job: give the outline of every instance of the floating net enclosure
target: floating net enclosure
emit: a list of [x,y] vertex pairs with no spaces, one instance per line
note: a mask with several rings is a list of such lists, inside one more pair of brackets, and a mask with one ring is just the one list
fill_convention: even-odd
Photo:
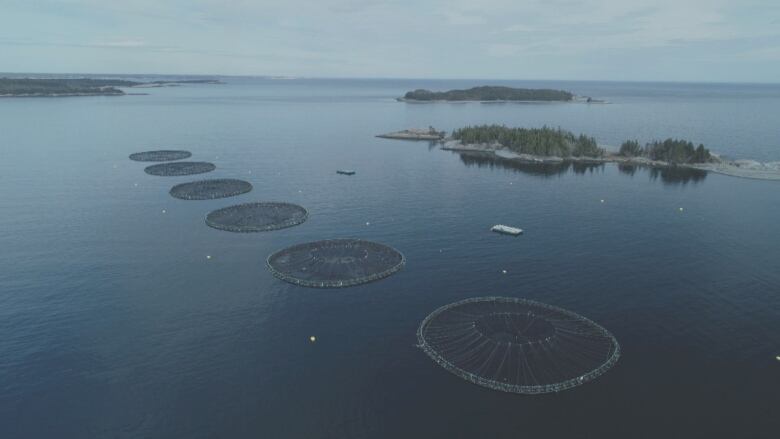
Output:
[[208,162],[173,162],[169,163],[164,163],[148,166],[143,170],[148,174],[158,176],[181,176],[205,173],[213,171],[217,167],[213,164]]
[[172,187],[170,193],[173,197],[186,200],[205,200],[230,197],[242,194],[252,190],[252,185],[248,182],[242,180],[232,179],[209,179],[179,184]]
[[145,162],[160,162],[178,160],[189,158],[192,154],[188,151],[178,150],[158,150],[154,151],[150,151],[134,153],[129,156],[130,160]]
[[463,300],[439,308],[423,320],[417,332],[419,347],[438,364],[454,374],[473,383],[496,390],[524,394],[535,394],[556,392],[578,386],[601,375],[616,363],[620,355],[620,348],[615,338],[607,330],[590,320],[575,313],[553,306],[524,299],[495,297],[483,297]]
[[309,217],[306,209],[298,205],[280,202],[257,202],[231,206],[210,212],[206,217],[206,223],[211,227],[222,230],[234,232],[254,232],[275,230],[294,226],[303,223]]
[[326,288],[348,287],[381,279],[399,271],[405,263],[403,255],[389,246],[369,241],[354,239],[333,239],[300,244],[281,250],[268,257],[267,264],[273,274],[283,280],[300,286]]

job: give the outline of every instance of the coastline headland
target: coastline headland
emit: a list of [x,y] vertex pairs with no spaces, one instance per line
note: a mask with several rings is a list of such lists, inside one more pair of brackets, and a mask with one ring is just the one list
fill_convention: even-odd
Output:
[[66,97],[89,96],[121,96],[129,94],[143,94],[141,93],[127,93],[120,88],[143,88],[177,86],[184,84],[222,84],[220,80],[210,79],[180,80],[142,82],[119,79],[75,78],[13,78],[1,77],[0,82],[0,97]]

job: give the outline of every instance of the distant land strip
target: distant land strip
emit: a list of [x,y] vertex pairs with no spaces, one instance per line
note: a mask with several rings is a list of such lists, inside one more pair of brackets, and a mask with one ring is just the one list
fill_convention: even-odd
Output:
[[489,102],[569,102],[573,101],[599,103],[605,102],[585,96],[580,97],[568,91],[551,89],[539,89],[517,88],[502,86],[481,86],[463,90],[435,91],[420,89],[408,92],[402,97],[397,99],[405,102],[466,101]]
[[115,79],[71,78],[12,78],[2,77],[0,81],[0,97],[58,97],[81,96],[119,96],[127,94],[117,87],[130,88],[141,88],[175,86],[182,84],[222,84],[220,80],[210,79],[175,80],[143,82]]

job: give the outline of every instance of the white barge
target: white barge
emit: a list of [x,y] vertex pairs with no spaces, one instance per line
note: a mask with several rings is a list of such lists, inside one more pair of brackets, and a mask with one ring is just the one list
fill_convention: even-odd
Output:
[[522,229],[498,224],[500,225],[494,225],[491,229],[493,232],[515,236],[521,235],[524,231]]

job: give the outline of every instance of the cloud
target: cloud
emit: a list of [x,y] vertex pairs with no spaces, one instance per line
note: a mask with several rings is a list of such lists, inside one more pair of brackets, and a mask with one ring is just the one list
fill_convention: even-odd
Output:
[[507,27],[502,30],[505,32],[532,32],[536,30],[536,28],[532,26],[525,24],[514,24],[512,25]]
[[[38,56],[74,54],[81,60],[104,59],[113,51],[118,59],[134,60],[130,67],[142,69],[144,59],[154,59],[157,65],[181,70],[183,58],[204,70],[213,67],[302,75],[354,76],[364,74],[379,76],[490,76],[522,71],[539,76],[561,72],[593,72],[590,60],[600,56],[606,68],[636,71],[631,64],[643,58],[680,54],[677,63],[689,63],[692,70],[703,58],[701,50],[709,50],[723,60],[744,56],[773,58],[773,50],[754,47],[774,47],[772,41],[753,47],[737,42],[779,35],[780,5],[776,0],[616,0],[424,0],[288,0],[281,2],[246,0],[137,0],[130,2],[95,0],[5,0],[0,22],[0,45],[74,48],[70,51],[40,50]],[[0,70],[7,69],[25,58],[20,48],[17,60],[0,59]],[[738,62],[733,60],[734,69],[745,69]],[[532,67],[525,58],[536,57]],[[167,53],[182,55],[166,58]]]
[[151,46],[144,41],[140,39],[119,39],[121,40],[116,40],[100,42],[93,43],[87,46],[97,47],[112,48],[130,48],[134,49],[139,48],[151,48]]

